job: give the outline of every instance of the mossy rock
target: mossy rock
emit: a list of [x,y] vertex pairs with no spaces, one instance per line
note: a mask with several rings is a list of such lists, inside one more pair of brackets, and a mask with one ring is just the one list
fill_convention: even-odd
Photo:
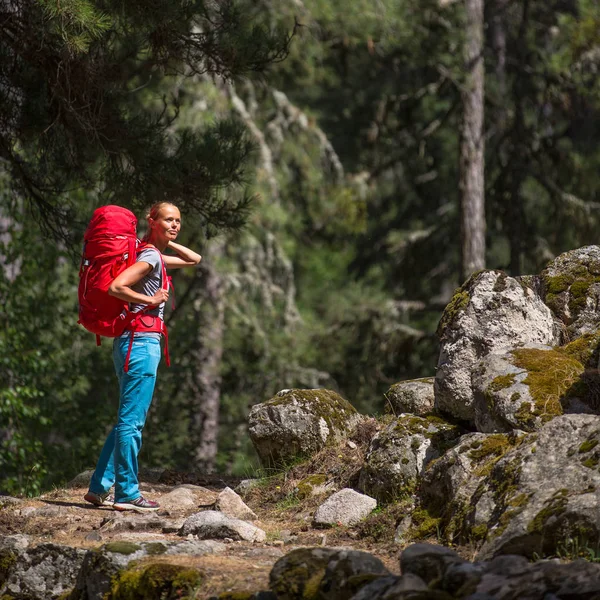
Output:
[[541,275],[544,286],[544,294],[545,302],[558,318],[566,325],[571,338],[595,332],[600,325],[600,317],[596,309],[600,296],[600,246],[587,246],[563,253],[551,262]]
[[582,363],[571,354],[554,348],[519,348],[504,354],[491,354],[482,361],[473,377],[473,387],[475,395],[475,425],[482,432],[507,431],[514,429],[533,431],[557,416],[570,412],[591,412],[600,406],[600,377],[593,378],[592,373],[586,372]]
[[322,389],[292,389],[282,391],[268,401],[253,407],[248,418],[250,438],[262,463],[267,466],[280,468],[301,458],[311,456],[326,446],[335,444],[350,433],[362,418],[351,404],[334,391]]
[[449,448],[457,443],[464,430],[455,424],[451,424],[437,416],[418,417],[413,415],[403,415],[394,420],[373,438],[360,473],[359,488],[382,503],[397,502],[413,494],[417,486],[419,474],[423,472],[428,462],[440,456]]
[[420,416],[424,416],[432,412],[434,407],[434,384],[435,378],[431,377],[398,382],[391,386],[385,395],[387,401],[385,407],[386,412],[393,414],[397,416],[402,413],[410,413]]
[[319,596],[319,589],[325,574],[328,563],[337,551],[332,549],[324,548],[301,548],[290,552],[276,562],[269,576],[269,587],[279,600],[316,600]]
[[178,565],[165,563],[142,564],[122,571],[113,580],[109,600],[171,600],[189,598],[194,598],[195,591],[199,588],[204,578],[204,574],[194,569]]
[[[559,327],[551,312],[534,290],[500,271],[483,271],[473,276],[459,291],[448,307],[440,324],[440,350],[435,381],[435,412],[465,423],[467,427],[481,429],[476,420],[476,393],[473,388],[472,381],[480,363],[490,355],[505,353],[516,347],[551,346],[560,341]],[[494,423],[491,428],[482,431],[497,431]],[[502,386],[506,382],[498,381],[495,385]]]

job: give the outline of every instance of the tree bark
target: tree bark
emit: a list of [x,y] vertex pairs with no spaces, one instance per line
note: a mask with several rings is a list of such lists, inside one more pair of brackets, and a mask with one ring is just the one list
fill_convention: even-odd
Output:
[[225,308],[224,283],[222,276],[217,272],[210,261],[223,250],[219,245],[211,249],[209,260],[204,259],[195,275],[200,278],[201,296],[194,301],[194,312],[198,338],[192,352],[191,362],[195,366],[191,370],[189,383],[191,412],[189,432],[192,445],[191,460],[194,470],[205,473],[212,473],[215,469],[215,463],[218,447],[218,431],[221,390],[221,376],[220,371],[223,349],[224,316]]
[[462,93],[463,113],[460,147],[460,190],[461,244],[461,280],[465,279],[475,271],[485,268],[485,229],[484,146],[483,126],[484,120],[484,74],[483,51],[484,29],[484,0],[466,0],[465,57],[467,77]]

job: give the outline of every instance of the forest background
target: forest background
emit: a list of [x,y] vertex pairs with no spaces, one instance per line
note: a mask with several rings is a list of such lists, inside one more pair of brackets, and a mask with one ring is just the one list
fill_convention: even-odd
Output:
[[[438,351],[436,329],[442,310],[466,274],[464,246],[472,211],[465,209],[464,160],[465,123],[476,64],[482,67],[482,115],[485,217],[474,225],[485,240],[480,265],[517,274],[538,273],[558,252],[598,241],[600,153],[596,143],[600,127],[600,5],[593,0],[378,0],[302,0],[206,3],[131,2],[117,14],[128,39],[151,39],[153,52],[124,54],[118,74],[127,91],[127,121],[145,147],[144,161],[131,148],[116,161],[107,139],[84,132],[73,141],[58,115],[46,123],[45,101],[58,93],[46,80],[27,75],[32,57],[21,49],[54,44],[63,60],[53,65],[88,64],[108,47],[129,48],[116,34],[116,2],[4,0],[0,14],[0,493],[34,495],[92,466],[115,416],[118,400],[109,339],[96,348],[94,337],[77,325],[78,260],[84,229],[94,208],[112,201],[132,207],[140,217],[151,202],[165,198],[181,203],[184,217],[181,240],[204,255],[199,269],[175,274],[176,306],[168,317],[173,367],[162,365],[140,457],[142,466],[252,476],[258,466],[245,431],[248,408],[287,387],[325,387],[336,390],[366,415],[384,412],[386,390],[396,381],[434,375]],[[159,23],[176,22],[186,12],[176,45],[159,40]],[[472,54],[478,6],[483,45]],[[9,29],[26,15],[39,30]],[[64,79],[76,89],[81,75],[73,68]],[[184,169],[191,154],[203,173]],[[100,145],[110,158],[102,164],[96,154]],[[209,15],[198,27],[193,10]],[[201,33],[189,47],[194,22]]]

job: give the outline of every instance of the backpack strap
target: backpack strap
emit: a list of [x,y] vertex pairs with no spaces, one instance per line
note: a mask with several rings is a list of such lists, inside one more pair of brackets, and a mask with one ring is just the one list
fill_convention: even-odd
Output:
[[[148,332],[156,332],[162,334],[165,339],[164,353],[167,366],[170,367],[170,358],[168,344],[168,331],[165,322],[157,316],[145,314],[152,308],[148,305],[146,308],[134,313],[129,313],[130,319],[125,329],[130,331],[129,344],[124,366],[124,372],[128,372],[129,368],[129,364],[135,332],[141,331]],[[153,248],[158,252],[161,263],[161,284],[166,290],[173,289],[172,279],[167,274],[166,267],[160,251],[152,245],[145,243],[141,243],[136,250],[137,254],[147,248]]]

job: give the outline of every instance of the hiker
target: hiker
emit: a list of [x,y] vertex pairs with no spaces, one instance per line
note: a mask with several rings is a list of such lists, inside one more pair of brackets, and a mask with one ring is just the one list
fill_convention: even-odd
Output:
[[[113,341],[113,359],[119,384],[120,397],[117,423],[110,433],[103,447],[87,492],[83,499],[97,506],[112,506],[117,510],[131,510],[145,512],[158,510],[159,504],[142,496],[138,486],[138,456],[142,441],[142,431],[151,402],[161,355],[160,343],[161,331],[166,334],[164,326],[164,306],[169,297],[169,284],[165,270],[197,265],[202,258],[199,254],[175,242],[181,227],[180,210],[170,202],[160,202],[153,205],[147,214],[148,230],[135,262],[119,274],[110,284],[108,294],[129,303],[130,310],[138,314],[137,327],[131,327]],[[166,249],[172,250],[176,255],[162,254]],[[109,491],[115,485],[114,497]],[[165,352],[168,358],[168,345]]]

